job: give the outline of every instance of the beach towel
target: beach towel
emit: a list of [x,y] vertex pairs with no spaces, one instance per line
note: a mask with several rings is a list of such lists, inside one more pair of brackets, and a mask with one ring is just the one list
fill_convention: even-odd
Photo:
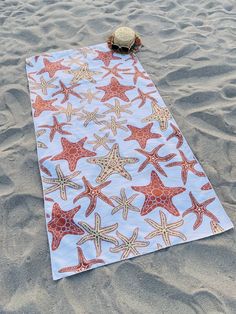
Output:
[[135,55],[120,55],[109,50],[106,43],[78,49],[49,53],[31,57],[26,60],[26,65],[36,137],[38,157],[44,197],[45,216],[51,259],[52,274],[54,280],[88,270],[162,249],[173,245],[180,244],[221,233],[233,227],[204,171],[193,153],[155,86]]

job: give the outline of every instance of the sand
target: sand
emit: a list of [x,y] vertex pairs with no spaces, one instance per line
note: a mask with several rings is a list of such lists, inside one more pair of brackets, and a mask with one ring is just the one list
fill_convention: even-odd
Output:
[[198,159],[204,168],[230,218],[236,224],[235,198],[236,122],[236,50],[235,46],[236,24],[236,2],[227,0],[204,1],[180,0],[171,1],[77,0],[70,1],[34,0],[22,1],[0,0],[0,195],[0,313],[89,313],[184,313],[236,313],[236,265],[235,231],[231,230],[221,235],[175,247],[73,276],[56,282],[52,280],[43,206],[41,185],[37,161],[35,138],[25,71],[25,58],[42,52],[70,49],[103,42],[111,30],[122,24],[134,27],[143,37],[145,46],[139,56],[143,66],[151,76]]

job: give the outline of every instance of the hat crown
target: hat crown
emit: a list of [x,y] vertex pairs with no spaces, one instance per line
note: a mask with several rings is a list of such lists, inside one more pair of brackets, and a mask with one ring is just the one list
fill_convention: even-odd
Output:
[[135,41],[135,33],[131,28],[127,27],[119,27],[119,28],[115,30],[114,35],[114,44],[116,44],[120,46],[129,47],[133,45]]

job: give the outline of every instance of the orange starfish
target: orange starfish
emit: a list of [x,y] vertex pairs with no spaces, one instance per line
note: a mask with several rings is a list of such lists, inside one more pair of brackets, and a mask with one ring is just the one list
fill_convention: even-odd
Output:
[[138,88],[138,96],[131,101],[133,102],[140,99],[141,101],[140,105],[139,103],[139,108],[140,108],[145,104],[148,99],[154,101],[155,101],[157,100],[153,97],[149,95],[152,94],[156,92],[157,91],[153,91],[145,93]]
[[133,81],[135,85],[136,85],[136,84],[138,80],[138,78],[147,79],[145,80],[150,80],[149,76],[143,71],[140,71],[137,66],[134,66],[134,73],[125,73],[128,75],[133,75]]
[[[104,74],[102,78],[104,78],[110,75],[117,77],[122,79],[123,78],[120,74],[119,72],[125,72],[130,70],[130,68],[127,68],[119,69],[119,66],[123,63],[120,63],[116,65],[111,68],[103,66],[101,68],[107,71],[108,72]],[[126,74],[128,73],[123,73]]]
[[203,191],[212,189],[212,187],[209,181],[208,183],[204,184],[201,188],[202,191],[203,189]]
[[69,132],[62,129],[64,127],[62,126],[71,125],[71,123],[59,123],[56,117],[54,115],[53,118],[53,125],[42,125],[38,127],[42,127],[51,129],[49,137],[51,143],[56,133],[57,132],[63,135],[69,135],[73,134]]
[[52,211],[52,219],[48,222],[47,229],[48,227],[48,232],[52,233],[52,244],[51,246],[52,250],[56,250],[59,246],[62,239],[65,235],[80,235],[84,234],[84,232],[78,225],[77,226],[73,220],[74,217],[81,207],[82,206],[78,206],[68,211],[63,211],[58,203],[54,203]]
[[183,161],[172,162],[166,165],[166,167],[171,167],[178,166],[182,167],[181,174],[182,180],[185,186],[187,179],[188,171],[190,171],[196,175],[200,177],[205,177],[205,175],[203,172],[199,171],[194,168],[196,164],[198,164],[199,163],[195,160],[188,160],[184,154],[181,150],[179,150],[182,160]]
[[120,84],[118,80],[114,77],[112,77],[110,82],[109,85],[98,87],[96,87],[96,88],[105,92],[105,93],[101,100],[103,102],[107,101],[112,98],[116,97],[121,99],[121,100],[129,102],[129,98],[124,93],[135,88],[134,86],[125,86]]
[[150,123],[145,126],[146,127],[140,128],[131,125],[127,125],[127,126],[131,132],[131,135],[127,138],[123,140],[126,141],[135,140],[139,143],[140,147],[144,149],[146,147],[147,141],[150,139],[159,138],[162,136],[159,134],[150,132],[153,125],[153,123]]
[[60,159],[67,160],[67,163],[68,161],[70,171],[74,171],[76,167],[78,160],[84,157],[89,157],[94,156],[97,154],[88,150],[83,147],[85,142],[87,139],[87,137],[85,137],[80,140],[79,141],[74,143],[69,141],[65,138],[61,138],[61,142],[63,149],[63,151],[57,155],[52,158],[51,160],[62,160]]
[[189,194],[192,203],[192,207],[188,209],[185,211],[184,212],[182,216],[183,217],[191,213],[194,213],[197,217],[197,218],[193,226],[193,230],[196,230],[202,223],[203,219],[203,215],[205,215],[209,217],[212,220],[217,223],[219,223],[219,221],[215,215],[205,208],[216,199],[215,198],[215,197],[209,199],[201,203],[199,203],[193,195],[191,191]]
[[172,126],[173,132],[165,139],[168,141],[172,138],[176,137],[177,138],[177,142],[176,147],[178,149],[182,146],[183,142],[183,136],[180,131],[176,126],[171,123],[170,124],[171,128]]
[[36,96],[35,102],[32,105],[32,106],[35,110],[34,113],[34,117],[38,117],[43,111],[57,111],[57,108],[56,108],[52,105],[55,100],[57,99],[45,100],[40,96]]
[[105,66],[109,66],[110,62],[113,60],[119,60],[122,58],[114,56],[114,53],[111,51],[105,52],[97,50],[95,50],[98,54],[98,56],[93,60],[98,60],[102,61],[105,65]]
[[87,260],[84,255],[82,250],[78,245],[77,247],[77,251],[79,263],[78,264],[74,266],[70,266],[66,267],[63,268],[58,271],[59,273],[70,272],[76,272],[76,273],[84,271],[88,269],[93,265],[99,263],[105,263],[104,260],[100,259],[95,259]]
[[41,69],[38,73],[38,74],[42,74],[46,72],[48,72],[50,78],[52,78],[55,74],[57,71],[64,70],[69,70],[70,68],[61,64],[62,60],[63,61],[65,60],[63,59],[53,62],[51,62],[45,58],[43,60],[44,64],[44,68]]
[[85,191],[81,193],[74,198],[73,203],[77,202],[80,199],[84,197],[88,197],[90,199],[90,203],[86,211],[85,216],[88,217],[94,210],[96,206],[97,202],[97,198],[99,198],[105,202],[109,205],[113,206],[113,204],[111,200],[105,195],[100,191],[112,182],[110,181],[108,181],[101,184],[95,187],[91,185],[91,184],[83,175],[82,179],[84,183],[85,189]]
[[178,216],[180,215],[178,210],[173,203],[172,198],[177,195],[185,191],[187,189],[180,187],[168,187],[164,186],[164,185],[155,171],[151,171],[151,180],[149,184],[145,186],[132,186],[131,188],[136,191],[145,194],[145,200],[141,212],[141,216],[146,215],[155,209],[155,208],[160,207],[164,208],[174,216]]
[[73,90],[74,88],[79,86],[81,84],[74,84],[69,87],[66,87],[64,83],[60,80],[59,82],[61,87],[62,88],[53,94],[52,95],[53,97],[59,94],[64,94],[64,97],[62,101],[61,102],[62,104],[66,102],[69,98],[70,94],[81,99],[83,98],[77,93]]
[[166,173],[160,165],[159,163],[161,162],[165,162],[170,160],[176,156],[177,155],[173,153],[162,156],[159,155],[158,152],[164,145],[165,144],[160,144],[150,152],[147,152],[141,149],[134,149],[137,151],[142,154],[146,157],[146,159],[140,166],[138,170],[138,172],[142,171],[149,163],[153,165],[157,171],[163,175],[163,176],[167,177]]

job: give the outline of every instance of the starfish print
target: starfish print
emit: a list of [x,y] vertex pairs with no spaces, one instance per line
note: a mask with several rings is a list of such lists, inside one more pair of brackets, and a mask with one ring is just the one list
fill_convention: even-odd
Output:
[[78,50],[86,59],[89,54],[93,54],[94,52],[95,51],[91,48],[85,47],[81,47],[83,48],[79,48]]
[[52,56],[46,53],[41,54],[43,55],[38,55],[34,56],[35,63],[37,63],[37,62],[39,58],[44,56],[45,57],[49,57],[49,58]]
[[34,117],[38,117],[42,112],[47,111],[57,111],[57,109],[52,105],[55,100],[57,99],[45,100],[40,96],[36,96],[36,98],[34,102],[33,101],[32,106],[35,110],[34,113]]
[[82,272],[90,268],[92,265],[100,263],[105,263],[104,260],[100,259],[95,259],[87,260],[84,255],[82,250],[78,245],[77,247],[77,251],[79,263],[77,265],[73,266],[64,267],[57,272],[61,273],[68,272],[73,272],[77,273]]
[[80,108],[76,108],[74,109],[71,103],[68,102],[66,108],[59,106],[54,106],[56,107],[58,111],[55,113],[54,114],[54,115],[65,114],[66,116],[67,122],[70,122],[73,115],[76,116],[78,116],[78,112],[82,109]]
[[135,256],[140,255],[140,254],[137,249],[137,247],[146,247],[151,243],[147,241],[137,241],[139,229],[138,227],[136,228],[135,228],[131,237],[128,238],[119,232],[117,230],[116,233],[117,237],[124,243],[115,246],[114,248],[110,248],[110,251],[113,253],[117,253],[123,251],[121,258],[121,259],[125,259],[129,257],[130,253],[131,254]]
[[137,151],[142,154],[146,157],[146,159],[140,166],[138,170],[138,172],[141,172],[149,163],[153,165],[157,171],[163,175],[163,176],[167,177],[166,173],[165,172],[161,166],[158,164],[161,162],[165,162],[170,160],[176,156],[176,154],[172,153],[165,156],[160,156],[158,153],[160,149],[164,146],[164,144],[160,144],[150,152],[147,152],[141,149],[134,149]]
[[108,67],[111,61],[114,60],[119,60],[122,58],[114,56],[114,53],[111,51],[105,52],[97,50],[95,50],[98,54],[98,56],[93,60],[98,60],[102,61],[105,65],[106,66]]
[[[46,149],[47,148],[47,144],[46,146],[42,141],[38,141],[37,139],[37,146],[38,148],[42,148]],[[44,134],[46,131],[45,129],[40,129],[42,130],[38,130],[36,133],[36,136],[37,138]]]
[[109,176],[116,173],[119,174],[125,178],[129,180],[133,180],[130,174],[128,173],[124,167],[127,164],[132,164],[138,162],[138,158],[131,158],[121,157],[119,151],[119,145],[115,143],[112,147],[112,148],[108,154],[102,157],[90,158],[86,160],[90,163],[95,164],[96,164],[100,166],[102,170],[96,180],[97,183],[101,183],[105,181]]
[[56,133],[57,132],[63,135],[69,135],[73,134],[69,132],[62,129],[63,127],[67,125],[71,125],[71,123],[59,123],[56,117],[54,115],[53,118],[53,125],[42,125],[38,127],[48,128],[51,129],[49,137],[50,138],[50,142],[52,142]]
[[54,203],[53,205],[52,214],[52,219],[48,222],[47,229],[48,227],[48,232],[52,233],[52,242],[51,247],[53,251],[57,249],[59,246],[62,239],[65,235],[80,235],[84,234],[84,231],[78,226],[74,223],[73,219],[81,207],[82,206],[78,206],[68,211],[63,211],[58,203]]
[[79,116],[78,120],[84,120],[83,126],[86,127],[87,127],[89,123],[93,122],[98,125],[102,122],[97,119],[104,118],[104,115],[98,113],[99,108],[95,108],[95,110],[91,112],[90,112],[86,110],[82,109],[82,113],[79,113],[78,116]]
[[78,70],[74,70],[70,69],[71,70],[67,70],[64,72],[70,74],[74,76],[72,80],[71,81],[72,84],[78,83],[81,80],[87,80],[93,83],[95,83],[96,82],[93,76],[96,75],[100,74],[100,72],[90,71],[87,63],[83,64]]
[[85,102],[85,101],[89,104],[91,104],[93,100],[100,100],[100,97],[95,96],[101,92],[96,91],[98,92],[92,92],[91,89],[89,89],[85,92],[81,92],[81,94],[83,97],[81,101],[81,102]]
[[208,183],[204,184],[201,188],[202,191],[203,189],[203,191],[212,189],[212,187],[209,181]]
[[104,112],[104,114],[112,113],[114,112],[118,119],[119,118],[121,117],[121,113],[124,112],[129,114],[133,114],[131,113],[133,112],[127,109],[131,106],[131,103],[125,104],[126,105],[121,105],[119,100],[117,99],[115,99],[115,105],[112,105],[108,103],[105,103],[104,105],[109,108],[111,108]]
[[37,141],[37,146],[38,148],[42,148],[45,149],[49,147],[44,143],[41,141]]
[[109,133],[107,133],[102,137],[98,136],[97,134],[93,134],[93,135],[96,140],[94,141],[89,141],[86,143],[94,145],[93,150],[96,150],[101,146],[108,150],[110,150],[109,146],[106,144],[110,143],[114,143],[116,141],[112,139],[109,139]]
[[140,99],[141,101],[141,102],[138,107],[140,108],[145,104],[148,99],[153,100],[151,101],[156,101],[156,99],[154,97],[150,96],[152,94],[156,92],[157,91],[153,91],[145,93],[143,92],[138,88],[138,96],[131,101],[133,102]]
[[100,256],[102,252],[101,242],[104,241],[112,243],[116,245],[118,244],[118,242],[114,237],[106,235],[112,232],[117,229],[118,225],[118,223],[105,227],[101,227],[101,218],[99,214],[95,212],[95,225],[93,229],[91,226],[84,222],[79,222],[79,224],[88,234],[83,237],[79,240],[77,244],[80,245],[86,242],[91,240],[95,242],[94,243],[96,251],[96,257]]
[[139,143],[140,147],[144,149],[146,146],[148,140],[153,139],[159,138],[162,136],[159,134],[150,132],[153,125],[153,123],[150,123],[145,126],[146,127],[140,128],[131,125],[127,125],[128,129],[131,131],[131,135],[127,138],[123,140],[126,141],[135,140]]
[[[27,74],[29,79],[35,82],[36,82],[35,78],[32,76],[34,75],[38,72],[36,71],[32,72],[31,72]],[[33,66],[33,65],[32,64],[32,66]]]
[[82,179],[85,187],[85,191],[81,193],[74,198],[73,203],[77,202],[80,199],[84,197],[88,197],[90,199],[90,203],[86,211],[85,216],[88,217],[94,210],[96,206],[97,202],[97,198],[101,199],[102,200],[106,203],[111,206],[113,206],[113,204],[111,200],[104,194],[100,191],[111,183],[111,181],[108,181],[103,183],[98,186],[95,187],[91,185],[91,184],[83,175]]
[[114,77],[112,77],[109,84],[105,86],[97,87],[96,88],[105,92],[105,93],[101,100],[103,102],[107,101],[112,98],[116,97],[121,99],[121,100],[129,102],[129,98],[126,96],[125,92],[126,92],[135,88],[134,86],[129,86],[121,85],[118,80]]
[[148,218],[144,220],[148,223],[148,224],[152,226],[155,230],[148,234],[145,238],[146,239],[151,239],[157,236],[162,236],[162,240],[163,239],[166,246],[171,246],[170,236],[178,237],[185,241],[187,240],[186,236],[182,233],[178,231],[174,230],[177,228],[183,225],[184,224],[184,220],[182,219],[173,223],[167,223],[167,219],[165,214],[161,211],[160,212],[160,224],[153,220]]
[[133,66],[138,63],[136,62],[138,61],[136,55],[134,54],[130,54],[130,57],[124,61],[132,60],[133,62],[132,64]]
[[136,191],[145,194],[145,200],[141,212],[141,216],[146,215],[155,209],[155,208],[160,207],[164,208],[170,213],[175,216],[180,216],[179,212],[173,203],[172,198],[177,195],[185,191],[187,189],[180,187],[166,187],[162,182],[155,171],[151,171],[151,180],[149,184],[145,186],[132,186],[131,188]]
[[171,128],[172,126],[173,132],[165,139],[168,141],[172,138],[176,137],[177,138],[177,142],[176,147],[178,149],[182,146],[183,142],[183,136],[180,131],[176,126],[171,123],[170,124]]
[[169,111],[168,108],[164,107],[160,107],[156,101],[153,101],[152,104],[152,114],[151,114],[142,120],[142,122],[148,122],[155,121],[159,122],[160,128],[163,132],[164,131],[167,129],[168,125],[168,120],[172,119]]
[[[118,63],[120,64],[117,64],[111,68],[103,66],[101,68],[105,70],[106,71],[107,71],[102,78],[104,78],[110,75],[123,79],[124,78],[120,75],[119,71],[120,72],[122,73],[130,70],[130,68],[126,68],[120,69],[119,66],[123,63]],[[124,74],[126,74],[125,72]]]
[[39,160],[39,166],[40,170],[49,176],[51,176],[51,172],[47,169],[49,168],[47,168],[42,164],[47,160],[49,159],[53,156],[47,156]]
[[56,92],[52,95],[53,97],[59,94],[64,94],[64,97],[62,101],[61,102],[62,104],[66,102],[69,98],[70,94],[81,99],[81,96],[73,90],[74,88],[79,86],[81,84],[74,84],[69,87],[66,87],[64,83],[60,80],[59,83],[60,83],[61,89]]
[[113,196],[110,198],[119,204],[112,209],[112,215],[116,213],[120,210],[122,209],[123,210],[122,215],[123,219],[126,220],[127,220],[129,210],[137,212],[141,211],[136,207],[131,204],[138,195],[137,193],[132,195],[131,197],[127,198],[124,187],[120,191],[120,197],[114,196]]
[[36,136],[37,138],[43,135],[44,133],[45,135],[46,130],[45,129],[41,129],[36,132]]
[[128,130],[125,126],[122,125],[127,123],[127,120],[124,120],[120,121],[116,120],[116,118],[112,116],[110,122],[106,121],[102,121],[102,122],[105,126],[100,129],[100,131],[103,131],[109,129],[112,131],[113,135],[117,135],[117,129],[121,129],[125,131],[129,131]]
[[36,82],[31,82],[31,90],[41,90],[44,95],[47,95],[48,93],[47,89],[50,88],[57,88],[57,86],[51,83],[53,82],[57,79],[55,78],[53,78],[47,81],[45,80],[43,76],[40,76],[40,82],[38,82],[34,80]]
[[219,224],[212,220],[211,220],[210,224],[213,235],[214,234],[220,233],[224,231],[224,230]]
[[64,70],[69,70],[70,68],[61,64],[62,60],[63,61],[65,60],[63,59],[53,62],[51,62],[45,58],[43,59],[44,67],[38,73],[38,74],[42,74],[46,72],[48,72],[50,78],[52,78],[55,74],[57,71]]
[[143,71],[139,71],[138,67],[134,65],[134,73],[125,73],[128,75],[133,75],[133,82],[136,86],[136,84],[138,80],[138,78],[147,79],[145,80],[150,80],[149,76]]
[[61,199],[66,200],[67,200],[66,186],[74,189],[80,189],[83,187],[82,186],[77,184],[70,180],[72,179],[79,175],[81,173],[78,171],[76,171],[69,175],[65,176],[62,171],[60,167],[60,165],[56,165],[56,169],[57,177],[55,178],[47,178],[43,177],[43,182],[49,184],[53,185],[45,190],[44,189],[44,193],[47,194],[51,193],[57,190],[60,190],[60,195]]
[[32,62],[31,62],[27,60],[26,61],[26,65],[30,67],[34,67],[33,66]]
[[203,219],[203,215],[205,215],[207,216],[212,220],[217,223],[219,223],[219,221],[215,215],[206,209],[207,206],[215,200],[215,197],[209,199],[201,203],[198,202],[193,195],[191,191],[189,194],[192,203],[192,207],[183,212],[182,218],[191,213],[194,213],[197,217],[197,218],[193,226],[193,230],[196,230],[202,223]]
[[166,167],[171,167],[178,166],[182,167],[181,173],[181,177],[184,184],[185,185],[187,181],[188,170],[189,171],[200,177],[205,177],[205,175],[204,173],[199,171],[194,168],[196,164],[198,164],[199,163],[195,160],[188,160],[184,154],[181,150],[179,150],[180,156],[181,154],[182,161],[172,162],[166,165]]
[[87,137],[85,137],[80,140],[79,141],[74,143],[69,141],[65,138],[61,138],[61,142],[63,150],[62,152],[55,156],[51,159],[52,161],[57,160],[67,160],[69,167],[70,171],[74,171],[76,167],[78,160],[82,158],[87,157],[95,156],[97,154],[93,152],[88,150],[83,147],[85,142],[87,139]]
[[70,58],[66,61],[68,66],[70,66],[70,67],[75,64],[76,65],[81,66],[85,63],[81,61],[81,57],[80,56],[76,56],[74,57],[68,57]]

